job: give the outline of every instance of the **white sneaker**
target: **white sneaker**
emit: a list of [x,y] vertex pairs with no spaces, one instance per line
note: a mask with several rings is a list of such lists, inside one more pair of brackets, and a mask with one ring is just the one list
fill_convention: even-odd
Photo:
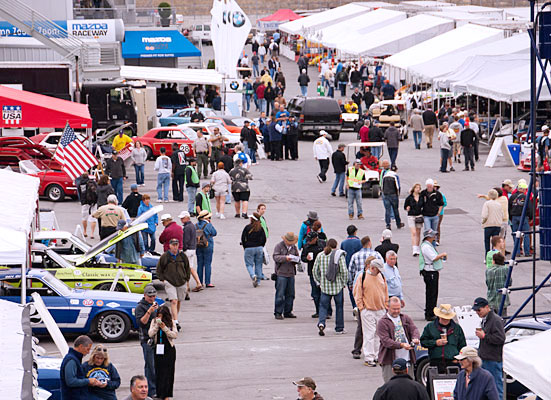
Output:
[[348,332],[344,329],[341,331],[335,331],[335,334],[338,335],[342,335],[347,333]]
[[220,219],[223,220],[227,218],[223,215],[225,214],[220,214]]
[[218,218],[220,217],[220,213],[216,212],[215,217]]

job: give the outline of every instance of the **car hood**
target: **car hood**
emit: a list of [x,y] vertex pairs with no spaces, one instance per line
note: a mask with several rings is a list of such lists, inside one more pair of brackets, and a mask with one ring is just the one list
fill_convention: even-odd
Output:
[[100,300],[105,302],[109,301],[113,301],[121,303],[131,303],[136,304],[142,299],[143,295],[133,293],[113,291],[99,290],[94,290],[74,289],[71,298],[78,299],[85,299]]
[[92,259],[99,254],[105,251],[110,247],[114,245],[120,241],[132,235],[137,232],[144,230],[148,227],[148,223],[139,223],[136,225],[132,225],[125,231],[118,231],[107,237],[94,246],[90,248],[88,252],[74,260],[74,265],[79,266],[87,262]]

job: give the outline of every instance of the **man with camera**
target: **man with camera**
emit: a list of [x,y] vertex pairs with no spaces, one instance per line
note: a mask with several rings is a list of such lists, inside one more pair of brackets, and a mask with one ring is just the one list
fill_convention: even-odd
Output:
[[154,350],[148,343],[149,337],[148,333],[152,319],[156,318],[158,306],[156,301],[157,292],[155,288],[152,284],[148,284],[144,289],[144,296],[138,303],[135,310],[135,314],[139,324],[139,333],[140,343],[142,347],[145,364],[144,369],[144,373],[148,383],[148,396],[154,398],[156,393],[156,388],[155,383],[156,381],[154,363]]

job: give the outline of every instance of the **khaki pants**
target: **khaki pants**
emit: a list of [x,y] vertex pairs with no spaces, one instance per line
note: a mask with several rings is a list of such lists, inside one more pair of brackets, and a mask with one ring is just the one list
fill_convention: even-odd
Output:
[[426,143],[428,147],[429,146],[432,147],[433,136],[435,131],[435,125],[426,125],[424,129]]
[[379,344],[379,339],[376,334],[377,321],[385,314],[385,310],[379,310],[375,311],[363,309],[361,312],[361,316],[363,336],[363,341],[362,350],[364,354],[364,361],[374,361],[378,358]]

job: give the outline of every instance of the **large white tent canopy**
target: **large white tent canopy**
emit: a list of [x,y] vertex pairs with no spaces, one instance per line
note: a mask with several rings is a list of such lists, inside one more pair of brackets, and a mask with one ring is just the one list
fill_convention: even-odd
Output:
[[[446,55],[480,44],[496,41],[503,38],[504,32],[501,30],[471,24],[467,24],[420,43],[385,59],[385,65],[406,71],[405,70],[414,65],[433,60],[439,56]],[[452,59],[458,59],[453,54]]]
[[354,17],[322,29],[319,32],[319,39],[311,38],[309,39],[322,43],[325,47],[338,48],[341,43],[355,42],[359,36],[365,34],[406,19],[407,13],[388,9],[380,8],[379,9]]
[[424,81],[429,82],[438,77],[454,72],[458,66],[457,60],[465,60],[472,56],[494,56],[510,54],[525,53],[529,53],[529,39],[528,34],[524,33],[504,39],[476,46],[472,46],[467,49],[454,53],[452,58],[448,54],[414,65],[408,67],[408,73],[412,76],[417,77]]
[[222,85],[222,75],[214,69],[190,69],[174,68],[154,67],[132,66],[121,66],[120,70],[120,74],[122,78],[130,80],[142,80],[158,82],[171,82],[193,84],[218,85]]
[[18,265],[26,263],[27,247],[27,237],[24,232],[0,226],[0,263],[3,265]]
[[410,47],[446,32],[454,28],[454,21],[424,14],[420,14],[369,33],[358,38],[352,42],[343,44],[339,49],[342,53],[357,56],[361,56],[378,57],[395,54]]
[[551,342],[551,329],[544,332],[539,333],[529,338],[506,344],[503,349],[503,368],[505,372],[520,382],[541,398],[545,400],[551,400],[551,368],[549,368],[549,354],[548,349]]
[[31,230],[31,226],[36,214],[38,195],[38,190],[40,182],[39,178],[14,172],[10,170],[0,169],[0,187],[2,187],[3,194],[0,198],[0,226],[29,234]]

